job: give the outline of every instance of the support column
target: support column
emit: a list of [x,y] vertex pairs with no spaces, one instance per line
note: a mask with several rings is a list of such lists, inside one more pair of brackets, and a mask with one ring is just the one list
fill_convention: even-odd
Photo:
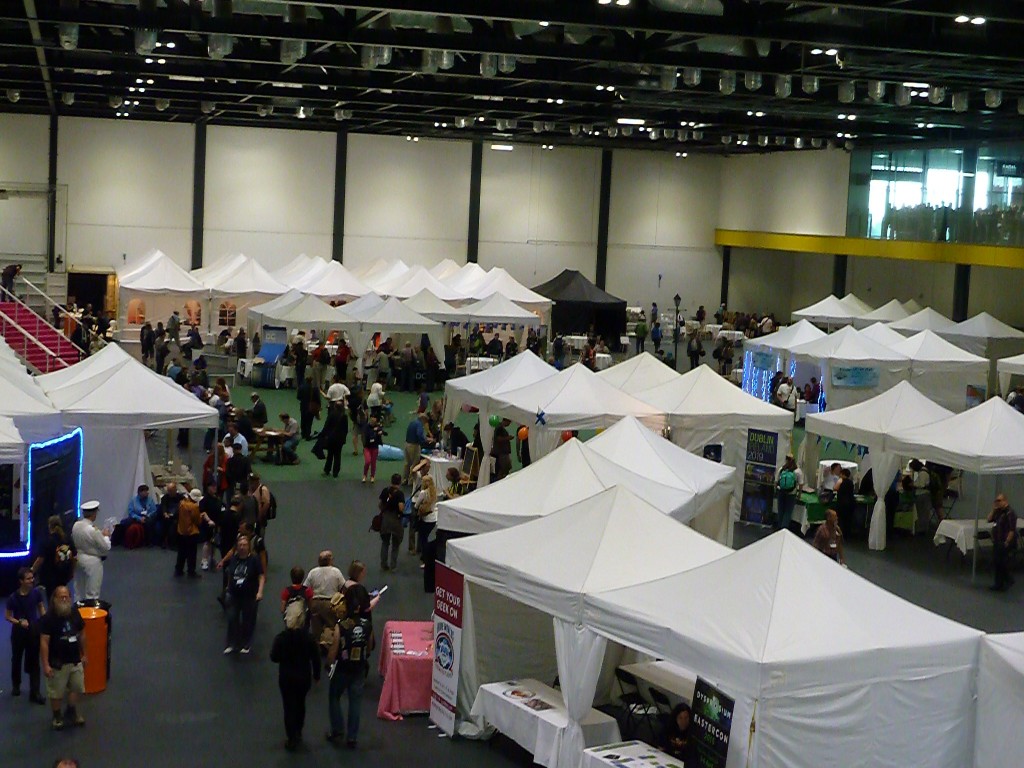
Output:
[[334,197],[332,239],[332,259],[339,262],[343,262],[344,229],[345,219],[346,184],[347,168],[347,131],[341,129],[336,136],[336,157],[334,187]]
[[48,179],[47,196],[48,228],[47,239],[47,265],[48,272],[54,272],[56,265],[56,246],[57,184],[58,138],[58,118],[56,113],[51,113],[49,121]]
[[483,149],[483,142],[475,139],[472,144],[468,234],[467,247],[467,263],[478,263],[479,245],[482,165]]
[[953,308],[952,319],[958,323],[968,319],[971,270],[971,265],[957,264],[955,270],[953,293]]
[[833,271],[833,280],[832,293],[838,298],[843,298],[846,294],[847,269],[848,263],[848,256],[837,254],[834,256]]
[[195,127],[194,157],[192,231],[191,269],[200,269],[203,265],[204,220],[205,208],[205,186],[207,131],[206,122],[196,122]]
[[732,246],[723,246],[722,255],[722,271],[720,301],[721,305],[728,307],[728,290],[730,277],[731,257]]
[[596,284],[602,290],[606,288],[608,249],[608,243],[612,173],[613,150],[602,150],[600,183],[596,261]]

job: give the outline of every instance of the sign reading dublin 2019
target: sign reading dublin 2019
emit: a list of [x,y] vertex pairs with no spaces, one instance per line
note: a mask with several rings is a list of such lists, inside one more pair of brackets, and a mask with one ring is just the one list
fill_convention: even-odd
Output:
[[778,451],[778,433],[754,429],[749,429],[748,438],[740,519],[746,522],[764,525],[769,523],[773,507],[775,484],[775,473]]
[[698,677],[696,682],[692,709],[698,756],[698,767],[703,768],[722,768],[726,766],[729,747],[734,706],[734,700],[706,681]]

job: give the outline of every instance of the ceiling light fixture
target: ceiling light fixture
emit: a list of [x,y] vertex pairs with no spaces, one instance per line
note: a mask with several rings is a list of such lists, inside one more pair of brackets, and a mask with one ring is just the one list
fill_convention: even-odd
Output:
[[62,103],[69,106],[73,105],[75,100],[75,94],[72,92],[64,92],[61,96]]
[[958,92],[955,92],[952,96],[951,102],[954,112],[963,113],[967,111],[969,104],[969,94],[965,91]]
[[956,23],[963,24],[968,23],[972,17],[962,14],[954,18]]
[[675,67],[662,67],[659,76],[659,88],[663,91],[671,91],[675,89],[678,73]]
[[702,72],[701,68],[687,67],[683,69],[682,79],[685,85],[689,87],[693,87],[701,84]]
[[761,73],[757,72],[746,72],[744,75],[744,84],[747,91],[759,91],[763,84],[763,77]]
[[818,56],[822,55],[825,51],[821,48],[816,48],[818,47],[811,49],[810,53],[813,55]]
[[205,101],[201,101],[201,111],[205,114],[211,114],[216,108],[216,103],[212,101],[207,101],[203,100]]
[[908,106],[911,102],[911,92],[909,88],[906,84],[896,85],[895,92],[895,102],[897,106],[904,107]]
[[618,118],[616,122],[620,125],[629,126],[645,126],[645,120],[637,118]]
[[868,83],[868,92],[869,98],[875,101],[880,101],[885,98],[886,88],[886,83],[883,81],[875,80]]
[[261,117],[267,117],[273,114],[273,105],[257,105],[257,114]]
[[700,130],[694,130],[692,133],[692,137],[694,141],[699,141],[703,140],[704,136],[704,132]]
[[502,54],[498,56],[497,62],[498,70],[504,74],[509,74],[515,71],[517,62],[516,56],[509,54]]
[[974,17],[970,20],[971,25],[980,26],[986,24],[986,18],[978,16]]
[[801,88],[804,93],[810,95],[817,93],[820,88],[820,79],[818,76],[810,75],[804,75],[801,79]]
[[479,69],[481,77],[492,78],[496,76],[498,69],[498,57],[494,54],[486,53],[481,55]]
[[169,100],[165,98],[159,98],[155,100],[154,105],[157,111],[162,112],[169,108],[170,104]]
[[805,141],[802,137],[798,137],[794,139],[794,147],[797,149],[803,149],[805,145]]
[[166,59],[162,58],[158,58],[160,59],[157,59],[157,64],[162,65],[166,64]]
[[[108,102],[111,108],[119,109],[124,103],[124,99],[120,96],[116,95],[113,95],[108,98]],[[10,92],[7,94],[10,95]]]
[[678,158],[684,158],[688,157],[688,153],[684,152],[676,152],[675,155]]
[[775,95],[779,98],[788,98],[792,93],[792,75],[778,75],[775,80]]
[[720,73],[719,84],[719,90],[722,95],[728,96],[733,94],[736,89],[736,75],[735,71],[728,70],[724,70]]
[[154,29],[136,29],[134,32],[134,39],[135,49],[138,54],[143,55],[151,53],[157,47],[158,39],[158,30]]
[[514,151],[514,146],[510,144],[491,144],[490,149],[494,151]]
[[840,83],[838,90],[838,97],[840,102],[846,104],[853,103],[856,99],[856,81],[851,80]]
[[985,105],[990,109],[997,109],[1002,105],[1003,95],[1001,90],[997,89],[987,89],[985,92]]
[[944,102],[946,98],[946,88],[939,86],[931,86],[928,90],[928,101],[934,105],[938,105]]
[[834,48],[829,48],[824,51],[825,56],[833,57],[838,55],[838,49]]

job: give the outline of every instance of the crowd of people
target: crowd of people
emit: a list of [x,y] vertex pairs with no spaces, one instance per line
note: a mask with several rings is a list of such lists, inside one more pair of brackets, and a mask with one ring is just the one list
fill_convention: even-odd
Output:
[[882,239],[940,242],[977,243],[996,245],[1017,246],[1024,244],[1024,210],[1020,205],[1002,206],[995,204],[976,210],[971,207],[954,208],[950,205],[922,205],[899,207],[887,206],[880,223],[880,235]]

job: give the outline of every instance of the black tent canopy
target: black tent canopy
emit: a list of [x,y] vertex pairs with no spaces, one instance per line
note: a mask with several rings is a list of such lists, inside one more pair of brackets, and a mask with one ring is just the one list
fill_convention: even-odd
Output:
[[556,333],[586,333],[592,325],[595,332],[612,345],[617,345],[619,336],[626,331],[626,302],[608,293],[583,276],[579,271],[567,269],[550,280],[532,289],[553,301],[552,316],[552,330]]

